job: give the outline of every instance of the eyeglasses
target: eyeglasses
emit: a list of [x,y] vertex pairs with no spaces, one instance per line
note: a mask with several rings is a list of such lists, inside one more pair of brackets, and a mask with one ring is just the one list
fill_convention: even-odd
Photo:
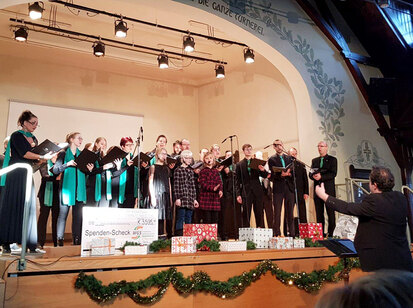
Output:
[[125,146],[133,146],[133,143],[126,143]]
[[37,121],[26,121],[33,126],[35,126],[40,127]]
[[282,144],[273,144],[273,146],[282,146]]

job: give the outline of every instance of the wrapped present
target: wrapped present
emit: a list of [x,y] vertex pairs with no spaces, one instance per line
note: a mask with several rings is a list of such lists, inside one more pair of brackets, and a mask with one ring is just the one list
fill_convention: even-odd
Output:
[[196,246],[197,242],[197,237],[193,236],[182,236],[180,237],[172,237],[171,246],[171,252],[174,253],[194,253],[197,251]]
[[220,250],[223,251],[246,251],[247,249],[247,242],[245,241],[221,241],[220,244]]
[[251,241],[255,243],[256,244],[256,248],[268,248],[269,239],[273,236],[273,230],[271,229],[259,228],[239,228],[239,240],[242,241]]
[[297,238],[293,239],[293,248],[305,248],[305,240],[303,239],[302,239]]
[[149,250],[148,245],[138,245],[134,246],[130,245],[129,246],[125,246],[124,251],[125,255],[147,255]]
[[217,224],[184,224],[183,229],[183,235],[186,236],[195,236],[197,239],[197,245],[205,239],[209,241],[210,240],[217,240],[217,228],[218,230]]
[[96,256],[113,255],[115,252],[115,239],[113,238],[95,238],[91,240],[91,246],[90,244],[91,252],[91,256]]
[[299,230],[300,238],[311,238],[314,242],[317,240],[323,240],[323,235],[322,224],[320,223],[301,223],[303,224],[299,224]]
[[274,249],[292,249],[293,247],[293,238],[291,237],[271,237],[269,240],[269,248]]

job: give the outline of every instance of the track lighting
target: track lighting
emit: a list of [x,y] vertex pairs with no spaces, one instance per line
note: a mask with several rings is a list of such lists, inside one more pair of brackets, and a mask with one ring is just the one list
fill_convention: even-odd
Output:
[[249,48],[245,48],[247,49],[244,49],[244,61],[247,63],[254,63],[254,60],[255,56],[253,50]]
[[224,65],[219,64],[218,63],[215,67],[216,78],[220,79],[225,78],[225,70]]
[[389,7],[389,0],[377,0],[377,4],[381,7],[379,8],[384,8],[382,9]]
[[[42,12],[44,11],[44,7],[43,7],[38,3],[40,2],[34,2],[33,4],[29,5],[29,14],[30,18],[34,20],[39,19],[42,17]],[[41,1],[42,5],[44,4]]]
[[128,28],[127,27],[127,23],[125,22],[121,19],[115,21],[115,35],[118,37],[123,38],[127,36],[127,32]]
[[160,69],[165,69],[169,67],[168,60],[168,56],[165,54],[160,54],[157,59],[158,61],[158,65]]
[[195,43],[193,37],[192,37],[189,35],[183,37],[183,43],[184,51],[189,52],[193,52],[194,50]]
[[96,57],[100,57],[105,55],[105,44],[99,41],[96,41],[92,47],[93,47],[93,52]]
[[28,33],[25,27],[20,27],[14,32],[15,36],[15,40],[22,42],[26,41],[28,36]]

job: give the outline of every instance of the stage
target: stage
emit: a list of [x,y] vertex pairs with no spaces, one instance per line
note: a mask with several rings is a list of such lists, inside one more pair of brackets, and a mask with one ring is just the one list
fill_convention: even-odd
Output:
[[[275,263],[282,269],[289,272],[307,272],[324,269],[340,260],[325,248],[312,248],[281,250],[260,249],[241,252],[198,252],[194,254],[173,254],[165,252],[136,256],[125,256],[79,257],[80,246],[67,246],[56,248],[49,248],[43,258],[28,257],[27,270],[17,273],[15,256],[1,257],[0,268],[2,273],[6,270],[3,280],[0,284],[0,291],[4,296],[4,307],[91,307],[95,306],[132,307],[140,306],[126,295],[118,296],[115,300],[100,305],[90,299],[87,293],[75,289],[74,284],[79,271],[94,275],[105,284],[121,280],[134,281],[146,278],[150,275],[174,266],[187,277],[198,270],[204,271],[214,280],[225,281],[229,278],[251,270],[264,260],[270,260]],[[342,285],[342,281],[338,283],[325,283],[317,294],[311,294],[299,289],[295,286],[287,286],[268,273],[246,288],[243,294],[233,299],[222,299],[210,294],[203,293],[180,295],[171,285],[159,302],[153,306],[160,307],[271,307],[312,307],[320,296],[327,290]],[[350,281],[366,274],[357,269],[353,269],[350,274]],[[154,288],[142,295],[151,295],[158,290]]]

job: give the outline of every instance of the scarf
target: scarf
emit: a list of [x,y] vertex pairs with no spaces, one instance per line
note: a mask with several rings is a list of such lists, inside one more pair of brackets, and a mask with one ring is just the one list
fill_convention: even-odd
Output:
[[[62,186],[62,202],[64,205],[71,206],[75,205],[76,201],[82,202],[86,203],[86,185],[85,174],[78,169],[74,167],[69,167],[65,169],[64,174]],[[70,148],[66,150],[66,154],[64,160],[65,164],[74,159],[75,158]],[[80,155],[80,150],[76,148],[76,156]],[[77,178],[77,183],[75,182]]]
[[[11,140],[9,140],[6,151],[5,156],[3,163],[2,168],[7,168],[5,167],[9,166],[10,157],[11,157],[10,153],[11,149]],[[16,131],[19,132],[25,136],[28,137],[32,137],[33,139],[34,135],[32,133],[21,130]],[[5,186],[6,178],[6,174],[2,176],[1,175],[0,186]]]
[[[96,174],[95,181],[95,200],[96,202],[100,201],[101,197],[101,174]],[[99,167],[99,163],[97,162],[95,162],[95,167],[97,168]]]
[[[51,207],[53,204],[53,181],[46,181],[44,197],[44,204],[47,206]],[[52,177],[53,177],[53,175],[50,171],[50,168],[52,168],[53,164],[50,159],[47,162],[48,175]]]

